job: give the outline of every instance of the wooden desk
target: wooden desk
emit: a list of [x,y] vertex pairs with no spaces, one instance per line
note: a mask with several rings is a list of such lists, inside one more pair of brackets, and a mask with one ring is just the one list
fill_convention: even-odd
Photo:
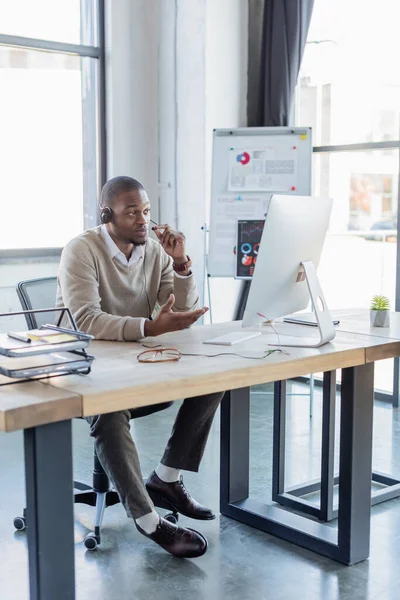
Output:
[[[373,362],[377,360],[388,358],[393,358],[393,349],[400,339],[400,312],[391,312],[391,322],[389,328],[375,327],[370,327],[370,313],[369,309],[357,309],[341,309],[332,311],[332,317],[340,321],[335,328],[338,333],[345,333],[353,335],[364,335],[369,337],[385,339],[386,343],[382,345],[367,346],[367,362]],[[306,319],[315,320],[313,313],[305,313],[301,316]],[[393,348],[389,345],[391,340],[394,344]]]
[[[214,356],[222,352],[232,352],[250,356],[261,356],[267,345],[278,343],[276,334],[266,329],[262,336],[229,348],[201,344],[204,340],[237,329],[237,322],[218,325],[203,326],[146,340],[146,344],[161,344],[176,347],[184,353],[196,353],[204,356],[185,356],[177,363],[142,364],[137,362],[137,354],[144,349],[137,343],[94,342],[89,349],[96,358],[90,375],[52,378],[43,383],[21,384],[0,388],[5,409],[0,411],[0,421],[4,428],[33,427],[26,432],[34,431],[34,448],[27,446],[26,457],[28,461],[30,452],[35,456],[37,482],[45,484],[44,492],[32,509],[32,515],[36,515],[36,533],[40,528],[39,543],[43,531],[57,531],[57,550],[52,557],[45,544],[40,545],[43,556],[56,570],[58,591],[43,587],[43,579],[50,586],[53,572],[41,573],[45,559],[30,560],[37,570],[31,570],[31,598],[35,600],[72,600],[74,596],[72,525],[72,480],[70,420],[56,421],[77,416],[104,413],[230,389],[223,402],[221,412],[221,513],[347,564],[365,560],[369,553],[370,489],[372,443],[373,361],[383,357],[399,355],[400,341],[339,332],[334,341],[318,349],[289,348],[290,355],[275,353],[262,360],[250,360],[236,356]],[[270,507],[249,498],[249,386],[323,371],[328,372],[343,368],[342,401],[342,428],[340,464],[340,504],[338,531],[276,507]],[[304,327],[281,324],[276,327],[280,335],[304,335]],[[57,413],[43,407],[43,397],[59,409]],[[51,489],[53,495],[49,504],[44,497]],[[18,404],[12,420],[13,397]],[[60,539],[60,526],[69,540]],[[49,485],[50,477],[55,477],[56,485]],[[34,584],[40,573],[40,584]],[[43,506],[50,512],[44,515]],[[62,494],[65,502],[60,505]]]
[[372,362],[387,358],[391,358],[399,356],[395,351],[396,345],[400,338],[400,312],[391,312],[391,322],[389,328],[375,327],[370,327],[370,311],[367,309],[343,310],[334,311],[334,315],[340,320],[337,330],[341,332],[356,332],[360,334],[377,337],[386,340],[387,344],[373,348],[367,348],[366,355],[367,362]]
[[[90,376],[52,379],[51,384],[68,391],[82,394],[83,415],[104,413],[224,390],[230,390],[222,404],[221,455],[221,513],[347,564],[351,564],[368,558],[372,446],[373,384],[373,361],[389,355],[394,356],[400,353],[400,342],[366,335],[339,333],[333,342],[318,349],[289,348],[290,355],[275,353],[262,360],[250,360],[236,356],[214,356],[222,352],[232,352],[250,356],[260,356],[269,345],[277,342],[277,334],[267,329],[263,335],[230,348],[218,346],[203,345],[201,341],[239,328],[238,322],[197,327],[146,341],[146,345],[159,344],[177,348],[184,354],[202,354],[203,356],[183,356],[178,363],[144,364],[137,362],[137,356],[144,348],[136,343],[93,342],[90,349],[96,357]],[[269,507],[250,498],[248,481],[249,473],[249,386],[286,379],[321,371],[330,372],[337,369],[343,369],[341,418],[343,423],[341,441],[340,509],[337,534],[332,528],[274,506]],[[281,323],[275,326],[283,341],[285,335],[304,335],[304,327]]]
[[[374,328],[370,326],[370,313],[369,309],[352,309],[343,309],[331,311],[333,318],[340,320],[339,324],[335,328],[337,332],[377,337],[385,339],[387,343],[381,346],[375,346],[371,348],[367,348],[366,353],[367,362],[372,362],[387,358],[399,357],[395,350],[397,341],[400,340],[400,312],[391,312],[391,320],[389,328],[376,327]],[[393,401],[393,406],[399,409],[399,398],[395,389]],[[305,313],[303,317],[315,320],[315,316],[311,313]],[[391,348],[390,339],[394,343]]]
[[[51,385],[82,395],[83,412],[85,416],[153,404],[220,391],[245,387],[332,369],[365,364],[365,345],[375,345],[365,338],[356,338],[345,334],[337,337],[334,342],[317,349],[289,348],[290,355],[275,353],[262,360],[253,360],[227,355],[213,358],[194,356],[183,356],[179,362],[173,363],[145,364],[137,362],[137,355],[145,349],[139,344],[97,341],[91,343],[90,350],[96,357],[90,375],[83,377],[52,378]],[[266,329],[265,334],[231,347],[204,345],[201,341],[241,328],[237,322],[195,327],[189,330],[167,334],[154,339],[148,338],[146,345],[162,344],[177,348],[183,353],[193,353],[205,355],[215,355],[226,352],[240,353],[247,356],[262,356],[264,351],[277,341],[276,334]],[[304,327],[283,324],[276,327],[278,331],[300,336],[304,335]],[[382,341],[376,340],[378,346]]]
[[[30,600],[48,600],[58,598],[74,598],[74,535],[72,453],[71,419],[82,414],[81,396],[40,382],[24,382],[0,386],[0,431],[24,430],[24,447],[27,509],[26,513],[28,540],[30,586]],[[0,376],[0,385],[10,381]],[[65,588],[69,594],[64,596],[59,592]],[[60,547],[65,560],[60,560]]]
[[0,375],[0,431],[8,432],[17,430],[30,428],[66,420],[81,416],[82,412],[82,404],[80,395],[49,386],[44,383],[31,381],[20,383],[13,383],[9,385],[3,385],[8,379]]

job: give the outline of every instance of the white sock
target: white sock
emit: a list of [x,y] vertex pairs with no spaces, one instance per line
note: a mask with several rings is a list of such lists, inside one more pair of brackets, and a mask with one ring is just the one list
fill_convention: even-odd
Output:
[[156,529],[159,523],[160,518],[158,514],[154,509],[151,512],[135,520],[138,525],[147,533],[149,534],[153,533]]
[[161,463],[160,462],[155,471],[158,477],[163,481],[167,483],[172,483],[178,481],[180,478],[180,470],[166,466]]

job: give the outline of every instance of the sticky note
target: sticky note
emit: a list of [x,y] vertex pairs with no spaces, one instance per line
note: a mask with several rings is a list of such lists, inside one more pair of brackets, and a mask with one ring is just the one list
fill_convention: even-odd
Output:
[[68,342],[73,341],[77,341],[77,340],[76,336],[61,333],[57,335],[46,336],[42,337],[40,341],[43,342],[51,344],[55,344]]

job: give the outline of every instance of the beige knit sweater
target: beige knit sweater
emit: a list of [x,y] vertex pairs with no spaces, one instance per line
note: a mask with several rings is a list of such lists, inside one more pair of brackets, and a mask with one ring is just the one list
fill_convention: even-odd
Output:
[[[66,306],[70,309],[80,329],[93,335],[98,339],[121,341],[137,340],[141,338],[140,327],[141,318],[150,316],[156,304],[164,304],[168,299],[173,292],[176,300],[173,309],[177,311],[188,311],[197,308],[199,299],[194,277],[176,277],[172,267],[172,260],[165,252],[157,240],[148,239],[145,245],[144,257],[130,266],[125,266],[117,260],[111,258],[101,233],[101,226],[86,231],[68,243],[62,253],[59,271],[56,307]],[[150,309],[146,297],[146,288]]]

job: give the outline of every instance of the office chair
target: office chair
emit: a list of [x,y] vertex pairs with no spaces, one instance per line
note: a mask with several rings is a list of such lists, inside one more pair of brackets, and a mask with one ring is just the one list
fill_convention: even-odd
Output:
[[[74,481],[74,503],[81,503],[96,507],[95,524],[94,531],[87,534],[84,540],[85,547],[89,550],[93,550],[101,543],[101,527],[105,508],[121,502],[117,492],[113,490],[107,475],[100,462],[94,448],[94,461],[92,482],[91,486],[78,481]],[[49,308],[50,314],[55,305],[57,285],[57,277],[48,277],[46,278],[34,279],[18,282],[16,290],[23,310],[32,310]],[[50,321],[49,313],[39,313],[37,314],[26,314],[25,317],[28,329],[35,329]],[[139,418],[169,408],[173,402],[166,402],[161,404],[135,409],[133,418]],[[26,509],[23,510],[23,517],[14,518],[14,525],[17,530],[23,530],[27,526],[26,519]],[[169,513],[164,518],[177,524],[178,518],[178,513]],[[159,508],[167,508],[165,505]]]

